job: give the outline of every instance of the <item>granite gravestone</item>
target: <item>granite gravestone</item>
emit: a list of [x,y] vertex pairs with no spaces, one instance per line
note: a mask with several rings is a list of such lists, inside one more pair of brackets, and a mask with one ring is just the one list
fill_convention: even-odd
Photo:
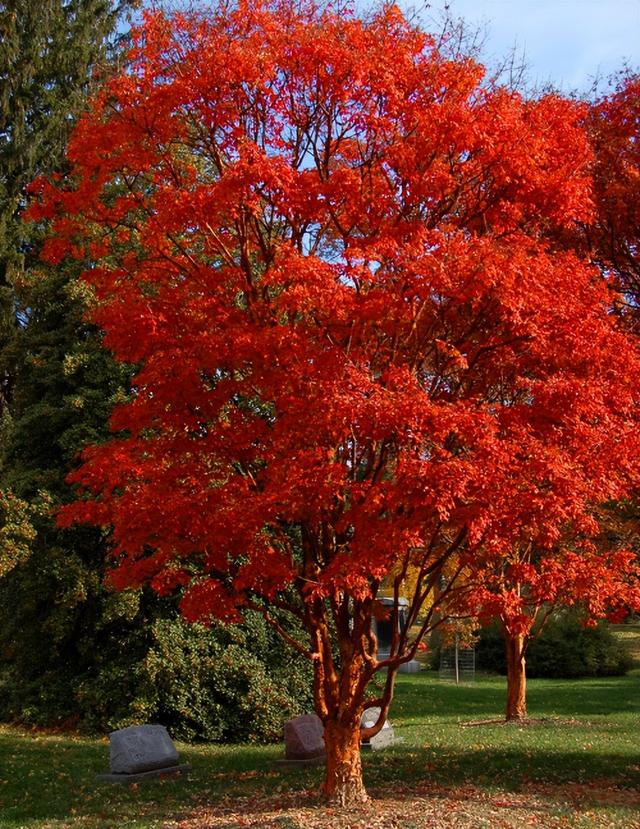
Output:
[[135,782],[142,779],[169,774],[179,774],[189,770],[192,766],[179,763],[179,755],[165,727],[160,725],[144,725],[125,728],[110,733],[110,773],[98,775],[98,779],[107,782]]
[[[325,754],[325,749],[322,722],[316,714],[309,714],[294,718],[286,722],[284,726],[285,759],[277,762],[290,763],[309,764],[323,761]],[[383,727],[379,733],[361,744],[362,750],[378,750],[394,744],[395,738],[393,729],[389,721],[385,720]],[[361,720],[361,726],[365,728],[374,726],[380,713],[380,708],[369,708],[364,711]]]
[[[377,750],[392,746],[395,742],[394,729],[386,718],[383,726],[380,732],[367,740],[362,742],[361,747],[363,749]],[[361,719],[361,728],[368,728],[373,727],[376,723],[380,714],[381,709],[378,707],[372,707],[364,710]]]
[[296,717],[286,722],[284,726],[285,761],[300,762],[313,762],[324,758],[325,750],[322,722],[316,714],[309,714]]

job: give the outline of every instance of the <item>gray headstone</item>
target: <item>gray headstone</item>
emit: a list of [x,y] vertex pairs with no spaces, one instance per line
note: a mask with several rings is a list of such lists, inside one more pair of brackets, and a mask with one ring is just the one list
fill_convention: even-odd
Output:
[[[379,750],[393,745],[395,741],[394,731],[389,721],[385,719],[382,729],[377,735],[363,742],[363,748],[368,747],[372,750]],[[364,710],[361,719],[361,727],[366,728],[373,727],[376,723],[380,714],[381,709],[378,707],[372,707]]]
[[179,756],[165,727],[160,725],[143,725],[130,727],[115,731],[110,734],[110,770],[112,774],[137,774],[158,769],[163,769],[177,766],[179,762]]
[[317,758],[325,754],[325,749],[322,722],[316,714],[309,714],[300,716],[287,721],[284,726],[285,760],[307,760]]

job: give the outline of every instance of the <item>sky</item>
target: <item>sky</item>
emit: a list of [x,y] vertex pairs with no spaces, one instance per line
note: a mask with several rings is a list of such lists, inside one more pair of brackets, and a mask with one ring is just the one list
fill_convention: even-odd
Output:
[[[483,63],[492,66],[516,47],[517,53],[524,56],[528,68],[527,77],[533,85],[551,84],[565,93],[589,91],[596,75],[604,79],[622,67],[624,60],[636,69],[640,69],[640,0],[447,0],[451,15],[464,18],[473,30],[481,26],[486,34],[482,55]],[[432,0],[427,10],[420,15],[428,29],[428,16],[438,17],[445,5],[445,0]]]

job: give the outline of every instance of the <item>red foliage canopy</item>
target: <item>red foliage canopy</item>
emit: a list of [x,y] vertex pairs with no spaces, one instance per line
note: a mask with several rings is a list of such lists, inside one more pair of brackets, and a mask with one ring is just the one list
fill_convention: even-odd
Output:
[[119,359],[140,364],[131,400],[113,413],[114,441],[89,451],[74,480],[100,497],[69,506],[63,520],[111,524],[121,585],[152,579],[162,590],[187,580],[194,556],[210,578],[184,601],[190,616],[230,612],[249,589],[270,597],[300,575],[288,527],[303,526],[321,550],[308,591],[346,591],[363,598],[408,549],[426,545],[445,526],[465,527],[469,550],[480,541],[507,549],[516,535],[548,546],[569,522],[588,532],[593,503],[624,495],[637,456],[635,351],[607,314],[608,296],[588,266],[544,241],[549,227],[587,218],[589,149],[580,127],[581,106],[553,95],[529,102],[509,91],[481,87],[482,69],[468,61],[449,62],[392,8],[364,23],[354,17],[253,6],[207,17],[147,15],[127,72],[113,79],[95,100],[68,147],[73,176],[64,185],[39,183],[40,202],[31,215],[57,217],[48,256],[88,256],[94,264],[86,273],[100,300],[94,317],[106,332],[106,344]]

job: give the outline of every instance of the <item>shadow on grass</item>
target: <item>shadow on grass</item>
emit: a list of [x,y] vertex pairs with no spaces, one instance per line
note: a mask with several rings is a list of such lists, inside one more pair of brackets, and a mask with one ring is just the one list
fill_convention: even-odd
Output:
[[274,763],[283,750],[276,746],[191,746],[178,744],[181,761],[193,763],[193,772],[187,776],[152,779],[131,786],[96,782],[95,774],[109,770],[109,742],[26,731],[0,726],[0,829],[36,829],[40,827],[67,827],[72,824],[84,827],[158,827],[193,805],[210,801],[251,796],[252,792],[302,791],[319,786],[321,770],[304,769],[286,773]]
[[[541,724],[523,728],[482,722],[499,717],[504,701],[505,683],[502,677],[479,677],[475,683],[457,686],[439,681],[431,674],[401,676],[390,717],[403,742],[389,750],[364,756],[365,781],[372,794],[389,786],[460,785],[518,790],[532,783],[581,785],[602,780],[613,786],[640,787],[640,758],[638,754],[637,725],[640,708],[640,676],[637,671],[626,678],[582,680],[578,682],[533,680],[528,689],[531,716],[543,718]],[[0,726],[0,828],[5,829],[40,829],[78,824],[85,829],[102,829],[107,826],[158,827],[177,815],[207,802],[220,803],[225,797],[242,802],[255,796],[280,796],[319,789],[323,769],[285,769],[274,762],[282,753],[282,746],[179,746],[182,760],[194,764],[191,777],[144,782],[136,787],[111,786],[95,782],[95,774],[108,770],[108,740],[92,740],[73,736],[21,731]],[[465,727],[471,721],[481,721],[477,727]]]
[[[280,747],[238,746],[180,746],[181,758],[195,765],[190,778],[150,781],[133,787],[96,784],[94,775],[108,765],[108,745],[103,741],[76,740],[52,735],[41,736],[0,729],[0,755],[3,759],[0,781],[0,825],[5,829],[69,826],[72,822],[83,827],[130,826],[156,826],[208,803],[219,804],[226,798],[232,803],[249,804],[254,797],[306,798],[321,785],[323,768],[291,770],[274,763],[281,752]],[[371,795],[398,787],[451,786],[463,785],[518,791],[533,783],[586,784],[593,781],[626,787],[640,786],[640,766],[634,764],[626,752],[593,752],[581,750],[551,750],[530,745],[491,745],[491,736],[475,735],[484,744],[428,746],[399,745],[388,751],[367,754],[364,759],[365,781]]]
[[550,750],[541,748],[496,746],[487,745],[474,748],[464,747],[451,748],[443,747],[408,748],[405,753],[400,753],[398,747],[384,757],[375,757],[365,765],[365,780],[368,786],[374,788],[397,784],[418,785],[427,781],[440,786],[461,785],[465,784],[482,787],[495,786],[504,790],[519,791],[532,783],[559,784],[588,784],[605,783],[612,786],[640,788],[640,766],[637,758],[624,753],[577,750]]

